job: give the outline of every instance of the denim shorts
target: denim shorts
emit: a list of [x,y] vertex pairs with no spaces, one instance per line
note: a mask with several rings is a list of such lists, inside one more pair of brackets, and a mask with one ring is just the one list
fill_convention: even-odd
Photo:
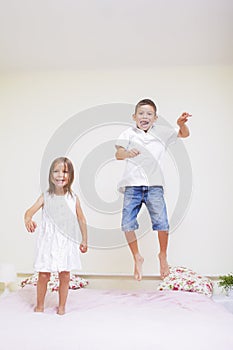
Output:
[[122,217],[122,229],[124,232],[137,230],[139,226],[137,220],[137,216],[144,202],[148,210],[151,219],[152,225],[152,229],[155,230],[168,231],[169,227],[167,215],[166,204],[164,198],[164,191],[162,186],[128,186],[125,188],[124,199]]

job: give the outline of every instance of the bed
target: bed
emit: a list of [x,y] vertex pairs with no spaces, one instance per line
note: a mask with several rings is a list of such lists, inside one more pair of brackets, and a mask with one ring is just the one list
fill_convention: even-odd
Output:
[[45,313],[33,313],[37,289],[33,286],[27,286],[15,292],[0,297],[0,336],[1,347],[8,350],[19,349],[45,350],[49,349],[90,350],[120,349],[167,350],[175,349],[204,350],[233,350],[233,314],[207,296],[195,293],[176,291],[138,291],[102,290],[87,288],[69,291],[66,314],[62,316],[56,315],[56,308],[58,296],[57,292],[49,292],[46,297]]

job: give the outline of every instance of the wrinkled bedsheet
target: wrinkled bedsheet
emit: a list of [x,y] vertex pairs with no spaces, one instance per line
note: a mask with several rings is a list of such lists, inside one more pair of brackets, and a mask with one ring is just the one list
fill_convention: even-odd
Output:
[[103,350],[107,349],[112,350],[118,349],[133,350],[169,350],[173,349],[204,350],[233,350],[233,314],[229,313],[224,307],[216,303],[206,296],[194,293],[171,291],[164,292],[152,291],[140,291],[100,290],[86,288],[78,290],[70,290],[67,302],[66,313],[63,317],[56,314],[56,309],[58,298],[58,292],[47,293],[44,313],[33,313],[36,297],[36,288],[32,286],[27,286],[20,290],[0,297],[0,337],[1,349],[14,350],[18,349],[43,350],[51,349],[62,350]]

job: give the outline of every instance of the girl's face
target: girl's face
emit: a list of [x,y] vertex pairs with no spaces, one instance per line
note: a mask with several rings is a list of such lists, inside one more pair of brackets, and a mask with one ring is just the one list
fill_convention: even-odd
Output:
[[138,128],[146,132],[146,131],[150,129],[150,128],[156,120],[157,118],[156,114],[153,107],[149,105],[143,105],[138,107],[136,112],[133,116],[133,118],[135,121]]
[[65,164],[62,162],[55,164],[54,168],[52,172],[51,180],[53,184],[54,184],[56,189],[62,189],[66,186],[68,185],[69,177],[68,168],[67,164]]

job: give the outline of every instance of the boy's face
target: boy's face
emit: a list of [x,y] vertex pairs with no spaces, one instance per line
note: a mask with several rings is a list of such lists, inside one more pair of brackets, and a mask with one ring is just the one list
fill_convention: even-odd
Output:
[[133,116],[133,120],[135,120],[137,127],[142,130],[145,131],[149,130],[150,128],[156,120],[157,118],[155,111],[153,107],[149,105],[143,105],[138,107],[136,112]]

